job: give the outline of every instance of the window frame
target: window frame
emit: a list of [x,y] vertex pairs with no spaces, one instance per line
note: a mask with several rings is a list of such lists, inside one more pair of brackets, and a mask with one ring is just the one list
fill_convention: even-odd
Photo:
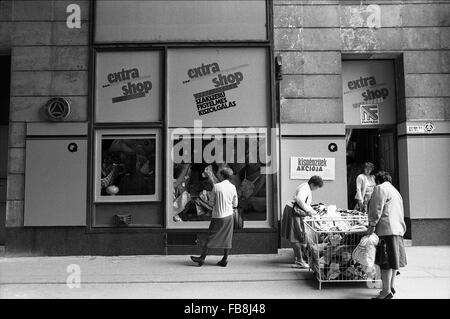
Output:
[[[267,174],[266,181],[266,216],[265,220],[257,221],[245,220],[244,225],[244,229],[269,229],[272,227],[272,223],[274,216],[273,206],[275,198],[272,194],[273,192],[273,179],[276,178],[274,174]],[[165,223],[167,229],[208,229],[211,220],[203,221],[192,221],[174,222],[172,213],[173,205],[173,200],[170,196],[165,204]],[[167,147],[166,152],[167,163],[165,175],[167,180],[173,180],[173,164],[172,156],[173,138],[172,133],[175,128],[169,128],[168,143],[172,146]],[[268,157],[270,149],[272,156],[272,161],[274,155],[272,154],[274,150],[272,144],[273,143],[271,134],[266,132],[263,136],[265,139],[265,144],[266,154]],[[201,135],[194,134],[194,128],[186,128],[191,134],[191,139],[204,137],[210,135],[205,130],[209,129],[206,127],[202,129]],[[166,183],[165,187],[165,191],[168,195],[173,193],[173,183]],[[270,128],[264,127],[255,127],[256,130],[267,129],[270,131]],[[249,136],[244,133],[240,134],[238,133],[234,136]],[[225,132],[227,128],[222,128]],[[228,127],[230,129],[234,129],[236,128]],[[245,130],[248,128],[242,128]]]
[[[162,176],[161,172],[162,166],[162,147],[161,143],[162,135],[162,130],[157,128],[133,129],[127,129],[117,128],[111,129],[95,129],[95,144],[94,167],[94,178],[93,201],[94,205],[100,203],[109,203],[146,202],[160,202],[163,200],[162,187]],[[126,195],[104,196],[100,195],[101,188],[100,184],[101,172],[101,153],[102,151],[101,144],[103,136],[115,137],[132,137],[137,139],[150,136],[155,138],[155,143],[155,194],[151,195]]]

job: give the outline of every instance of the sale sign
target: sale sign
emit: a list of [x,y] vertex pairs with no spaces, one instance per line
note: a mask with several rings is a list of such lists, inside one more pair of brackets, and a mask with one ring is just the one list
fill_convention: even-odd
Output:
[[311,176],[317,175],[321,177],[325,180],[335,180],[335,158],[309,157],[291,157],[290,162],[290,179],[303,179],[308,180]]

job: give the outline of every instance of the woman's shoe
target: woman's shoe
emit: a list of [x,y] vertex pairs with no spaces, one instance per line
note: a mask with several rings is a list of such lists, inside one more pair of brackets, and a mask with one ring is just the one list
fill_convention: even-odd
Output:
[[309,269],[309,265],[306,262],[302,261],[298,261],[296,260],[292,266],[293,268],[302,269]]
[[199,266],[202,266],[204,263],[204,259],[200,258],[201,257],[190,256],[191,260],[196,263],[198,263]]
[[226,267],[228,262],[223,260],[222,260],[218,262],[217,265],[222,267]]
[[391,299],[393,298],[393,294],[391,292],[389,293],[383,298],[374,297],[371,299]]
[[393,288],[391,288],[391,292],[394,296],[396,292],[397,291]]
[[390,292],[387,296],[384,297],[384,299],[392,299],[393,297],[393,293]]

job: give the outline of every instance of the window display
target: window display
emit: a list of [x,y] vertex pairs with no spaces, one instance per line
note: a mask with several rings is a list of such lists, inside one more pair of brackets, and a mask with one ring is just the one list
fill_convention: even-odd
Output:
[[[207,139],[199,137],[179,139],[173,141],[174,149],[185,160],[173,163],[173,196],[172,221],[178,223],[192,221],[207,221],[211,220],[212,206],[211,191],[214,183],[219,183],[218,172],[221,167],[226,166],[232,169],[234,173],[231,181],[236,187],[239,198],[238,210],[246,221],[265,221],[267,217],[267,175],[262,174],[262,169],[265,165],[266,157],[266,136],[233,136],[218,140]],[[203,156],[202,161],[196,161],[196,153],[200,152],[204,155],[210,150],[212,143],[214,150],[214,161],[212,162]],[[201,149],[195,150],[196,145],[200,145]]]
[[147,200],[155,200],[159,197],[158,190],[159,163],[158,154],[158,136],[157,131],[153,134],[136,134],[130,135],[126,134],[106,134],[103,132],[97,132],[98,153],[97,160],[97,187],[96,197],[97,201],[103,201],[126,200],[132,201]]

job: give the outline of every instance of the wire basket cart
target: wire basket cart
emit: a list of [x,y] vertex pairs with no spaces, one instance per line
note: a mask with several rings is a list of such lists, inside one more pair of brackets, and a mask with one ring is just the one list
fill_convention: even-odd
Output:
[[368,282],[370,287],[379,287],[379,277],[375,267],[371,268],[364,267],[356,262],[352,259],[352,253],[359,243],[361,238],[365,235],[368,223],[367,217],[333,217],[335,218],[305,219],[305,237],[308,253],[308,261],[310,268],[314,273],[319,283],[319,291],[322,287],[322,283],[327,282]]

